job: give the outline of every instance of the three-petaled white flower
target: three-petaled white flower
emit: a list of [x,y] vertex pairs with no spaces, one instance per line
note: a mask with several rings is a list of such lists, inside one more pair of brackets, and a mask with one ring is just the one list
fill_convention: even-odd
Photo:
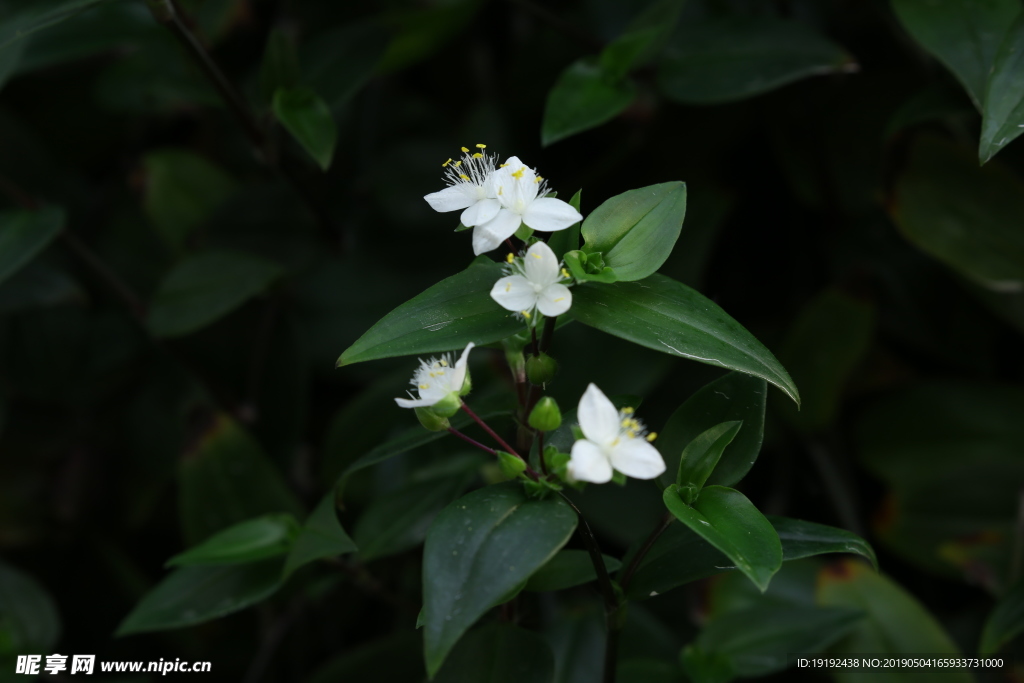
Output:
[[522,223],[537,231],[552,232],[565,229],[582,219],[582,215],[567,202],[547,196],[547,182],[533,170],[522,163],[518,157],[512,156],[491,174],[475,216],[471,217],[472,223],[463,221],[464,226],[474,225],[473,248],[476,255],[491,251],[513,235]]
[[394,398],[399,407],[409,408],[432,407],[450,397],[452,401],[458,401],[466,386],[468,355],[475,344],[470,342],[462,353],[458,360],[453,362],[453,354],[447,354],[439,358],[432,358],[426,361],[420,359],[420,365],[410,382],[417,389],[418,397],[414,397],[410,391],[411,398]]
[[477,152],[472,152],[466,147],[461,148],[464,156],[456,162],[449,158],[443,165],[447,188],[427,195],[424,198],[436,212],[446,212],[463,210],[460,219],[464,226],[473,226],[488,221],[497,214],[497,208],[492,208],[495,202],[489,182],[496,168],[496,155],[489,155],[484,152],[486,145],[476,144]]
[[584,438],[576,441],[572,447],[568,470],[569,476],[576,480],[597,483],[605,483],[612,479],[613,469],[625,475],[640,479],[652,479],[665,472],[666,466],[659,452],[649,443],[655,435],[647,435],[643,424],[633,416],[632,409],[617,410],[610,400],[591,382],[580,401],[577,416]]
[[505,309],[519,313],[530,322],[536,309],[545,316],[551,317],[563,314],[570,308],[572,301],[571,290],[562,282],[569,277],[567,272],[561,268],[558,259],[545,242],[537,242],[526,251],[522,258],[512,258],[505,269],[509,274],[496,282],[490,293],[491,297]]

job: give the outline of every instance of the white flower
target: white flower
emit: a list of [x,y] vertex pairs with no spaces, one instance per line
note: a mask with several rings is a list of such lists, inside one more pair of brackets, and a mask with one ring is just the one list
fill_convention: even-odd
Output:
[[467,147],[462,147],[463,157],[457,161],[449,159],[444,163],[445,177],[448,187],[443,190],[426,195],[424,198],[436,212],[445,212],[463,210],[460,219],[463,225],[472,227],[490,220],[496,216],[500,207],[493,194],[489,194],[492,190],[489,180],[495,169],[497,155],[488,155],[483,151],[487,145],[476,144],[477,151],[471,153]]
[[403,408],[430,407],[453,395],[456,400],[463,390],[467,376],[468,353],[476,345],[470,342],[454,364],[452,354],[447,354],[438,359],[434,357],[427,361],[420,360],[420,365],[410,382],[417,389],[418,399],[409,392],[411,398],[395,398],[396,403]]
[[523,258],[512,258],[505,270],[510,273],[496,282],[489,295],[504,308],[518,313],[530,321],[536,309],[545,316],[552,317],[563,314],[571,307],[572,293],[562,282],[569,274],[562,269],[553,251],[543,242],[537,242],[528,249]]
[[491,174],[488,186],[484,191],[485,198],[481,200],[477,218],[487,215],[491,216],[488,220],[474,223],[473,242],[474,253],[478,255],[493,250],[503,241],[512,236],[523,223],[536,231],[551,232],[567,228],[583,219],[582,215],[566,202],[547,196],[547,182],[514,156]]
[[652,479],[663,473],[666,467],[660,453],[649,443],[655,435],[647,435],[643,425],[633,417],[632,409],[617,410],[612,403],[592,382],[579,402],[577,415],[584,438],[576,441],[572,447],[568,470],[569,476],[576,480],[597,483],[605,483],[612,479],[613,469],[628,476],[640,479]]

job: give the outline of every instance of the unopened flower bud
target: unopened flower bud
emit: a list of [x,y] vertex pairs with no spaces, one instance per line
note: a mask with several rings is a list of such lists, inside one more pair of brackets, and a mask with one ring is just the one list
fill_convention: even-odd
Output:
[[545,353],[542,353],[538,356],[530,356],[526,363],[526,370],[527,376],[530,382],[535,385],[543,385],[551,381],[556,373],[558,366],[557,361]]
[[529,415],[528,422],[533,429],[544,432],[549,432],[555,430],[561,425],[562,419],[560,410],[555,400],[550,397],[542,397],[537,403]]
[[521,458],[506,452],[498,450],[496,453],[499,459],[499,465],[504,475],[509,479],[515,479],[526,470],[526,464]]
[[446,418],[450,417],[456,414],[461,407],[462,402],[457,392],[451,392],[430,407],[431,411],[437,415]]

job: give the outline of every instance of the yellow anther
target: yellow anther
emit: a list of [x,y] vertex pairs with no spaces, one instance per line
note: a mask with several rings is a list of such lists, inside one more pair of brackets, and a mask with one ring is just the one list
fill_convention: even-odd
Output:
[[620,443],[620,439],[618,438],[617,438],[612,442],[611,446],[616,446]]
[[536,176],[534,180],[535,183],[539,183],[544,179],[540,176]]
[[629,406],[622,408],[622,413],[628,415],[634,413],[634,408],[632,407],[627,407]]
[[442,164],[443,167],[447,167],[452,161],[452,160],[450,157],[447,161]]
[[461,165],[462,161],[460,160],[455,162],[454,162],[453,166],[456,167],[462,166]]
[[509,165],[507,163],[503,163],[498,166],[499,168],[503,168]]
[[538,253],[533,253],[532,256],[537,259],[541,259],[543,257]]
[[430,372],[429,375],[432,378],[436,378],[437,374],[434,372]]
[[428,384],[422,383],[424,384],[420,384],[419,387],[421,389],[427,389],[429,388],[429,384]]
[[621,421],[621,426],[624,428],[628,428],[630,425],[630,421],[629,419],[625,419]]
[[529,320],[531,317],[531,315],[529,311],[523,310],[521,313],[525,319]]
[[516,171],[511,174],[514,178],[518,179],[522,178],[526,169],[526,167],[525,166]]
[[503,186],[499,186],[498,189],[497,194],[498,196],[502,196],[503,194]]
[[464,153],[468,153],[469,151],[470,150],[466,147],[461,147],[461,151]]
[[650,432],[646,437],[647,442],[652,442],[657,438],[658,434],[655,432]]
[[569,278],[571,277],[569,272],[564,268],[562,268],[561,271],[563,278]]
[[464,174],[459,174],[461,175],[459,177],[463,180],[469,181],[470,179],[470,177],[468,175]]
[[627,430],[627,436],[632,439],[632,438],[636,438],[637,435],[635,431],[631,430]]
[[477,152],[472,155],[472,158],[483,158],[484,155],[481,153]]
[[440,362],[441,366],[446,367],[448,367],[448,361],[445,359],[441,359]]
[[487,145],[479,143],[478,142],[475,146],[480,149],[484,149],[488,146]]
[[505,293],[510,292],[511,286],[511,284],[507,282],[505,290],[507,292]]
[[514,262],[514,254],[510,252],[510,253],[507,254],[506,261],[510,264]]
[[561,301],[564,300],[564,297],[560,297],[558,298],[557,298],[553,301],[556,303]]

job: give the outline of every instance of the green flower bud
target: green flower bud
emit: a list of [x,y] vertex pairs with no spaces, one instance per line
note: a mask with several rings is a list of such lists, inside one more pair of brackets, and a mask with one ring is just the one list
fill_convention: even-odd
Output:
[[463,386],[460,392],[459,391],[459,396],[466,396],[471,392],[472,388],[472,384],[470,372],[467,368]]
[[414,411],[422,426],[430,431],[442,431],[447,430],[450,426],[449,420],[445,417],[437,414],[430,408],[424,407],[416,407]]
[[430,407],[431,411],[440,416],[446,418],[455,415],[461,407],[462,402],[459,396],[456,392],[452,392]]
[[556,373],[558,366],[557,361],[545,353],[541,353],[541,356],[530,356],[526,363],[526,370],[527,376],[530,382],[535,385],[543,385],[551,381]]
[[570,459],[570,454],[561,452],[556,446],[550,444],[544,447],[543,455],[544,461],[549,471],[563,478],[565,469]]
[[506,452],[498,450],[496,453],[499,459],[499,464],[504,475],[509,479],[515,479],[526,470],[526,464],[521,458]]
[[550,397],[542,397],[537,403],[531,412],[528,419],[528,424],[534,429],[544,432],[552,431],[556,429],[561,425],[562,419],[561,413],[555,400]]

